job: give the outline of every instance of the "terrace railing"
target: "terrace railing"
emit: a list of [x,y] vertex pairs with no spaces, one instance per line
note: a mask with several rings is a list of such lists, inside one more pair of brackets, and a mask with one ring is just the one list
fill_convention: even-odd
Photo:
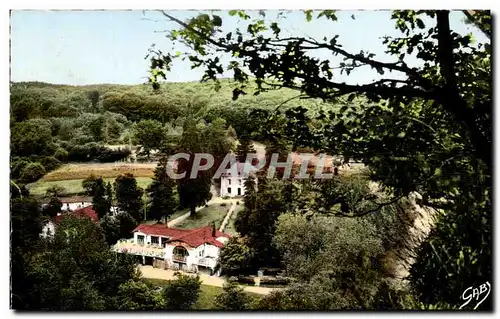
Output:
[[174,260],[172,261],[182,262],[186,262],[186,258],[187,260],[186,256],[178,255],[173,255],[172,259]]

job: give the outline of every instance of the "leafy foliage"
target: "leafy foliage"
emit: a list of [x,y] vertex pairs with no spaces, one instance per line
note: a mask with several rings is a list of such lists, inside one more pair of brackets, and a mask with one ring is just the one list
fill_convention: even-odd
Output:
[[116,197],[117,205],[120,210],[129,214],[138,222],[142,220],[142,216],[141,212],[142,208],[142,200],[143,190],[137,186],[137,182],[133,175],[129,173],[125,173],[127,174],[119,175],[115,180],[114,185]]
[[[184,23],[166,12],[161,13],[168,19],[177,23],[181,27],[170,32],[170,40],[187,42],[189,50],[181,55],[189,58],[194,68],[202,68],[204,72],[202,79],[218,82],[217,76],[228,70],[234,72],[233,79],[239,84],[233,91],[235,100],[251,91],[255,94],[283,87],[299,91],[303,97],[339,103],[341,108],[315,114],[307,113],[307,106],[285,111],[289,123],[285,127],[286,134],[296,145],[360,160],[372,169],[372,178],[392,190],[398,198],[416,191],[422,195],[422,204],[442,210],[436,228],[418,255],[413,278],[426,274],[425,282],[412,282],[425,302],[437,301],[438,296],[429,293],[437,284],[456,295],[463,287],[458,281],[449,281],[445,273],[454,278],[465,278],[473,274],[481,274],[476,280],[487,280],[491,270],[491,241],[489,230],[492,175],[491,130],[491,45],[488,41],[474,44],[471,35],[462,35],[450,29],[449,11],[413,10],[394,10],[391,17],[402,37],[387,37],[382,41],[393,61],[389,62],[377,60],[374,53],[363,51],[358,53],[345,51],[337,34],[321,39],[306,37],[281,37],[279,20],[265,22],[259,17],[252,18],[249,12],[235,11],[239,17],[249,23],[246,32],[222,34],[219,17],[203,13]],[[368,84],[356,85],[337,82],[334,70],[349,75],[352,71],[367,66],[375,70],[382,76]],[[491,38],[491,13],[487,11],[466,10],[466,19]],[[325,18],[335,22],[338,14],[330,10],[316,11],[306,10],[305,15],[308,21]],[[344,60],[333,66],[332,61],[319,59],[310,54],[319,50],[326,51]],[[223,53],[230,54],[229,62],[225,65],[220,58],[209,58],[209,53]],[[458,225],[476,225],[480,220],[482,226],[464,236],[464,229]],[[466,260],[476,260],[480,255],[483,262],[456,268]],[[407,57],[416,53],[419,64],[411,67]],[[431,254],[431,242],[439,242],[441,248]],[[166,61],[165,71],[169,70],[174,57]],[[162,54],[158,51],[150,59],[162,59]],[[446,303],[449,299],[445,293],[439,300]],[[403,75],[397,79],[391,76],[395,71]],[[159,86],[154,74],[151,81]],[[469,222],[457,222],[463,218]]]
[[216,296],[215,301],[216,309],[234,311],[243,310],[247,309],[250,302],[250,299],[248,295],[244,293],[243,289],[237,283],[233,282],[229,282],[224,284],[223,291],[220,295]]
[[178,204],[174,193],[176,184],[174,180],[169,177],[167,173],[167,168],[168,164],[165,159],[161,159],[154,171],[155,175],[152,182],[149,186],[147,190],[150,200],[148,211],[148,217],[160,221],[163,219],[167,220],[174,213],[177,208]]
[[43,209],[43,213],[48,216],[50,217],[54,217],[61,213],[62,203],[56,196],[51,196],[49,202],[45,208]]
[[138,142],[141,146],[142,152],[149,157],[152,150],[156,149],[164,143],[165,137],[165,131],[163,125],[159,121],[153,120],[142,120],[135,125],[135,136]]
[[178,278],[174,280],[171,280],[168,284],[164,289],[164,297],[166,301],[166,305],[167,309],[174,310],[187,310],[191,309],[196,302],[198,298],[200,291],[201,281],[199,276],[194,277],[177,272],[174,275]]
[[10,144],[11,154],[15,156],[45,155],[50,155],[52,139],[50,125],[48,121],[34,119],[22,122],[11,123],[11,135]]
[[276,222],[280,214],[286,211],[286,204],[283,194],[284,182],[275,180],[264,184],[259,184],[259,191],[256,195],[255,205],[255,209],[246,208],[238,214],[235,224],[238,232],[247,238],[247,244],[251,252],[246,255],[250,258],[244,262],[251,265],[255,269],[261,266],[278,266],[280,261],[279,254],[272,244],[272,239],[276,226]]
[[[44,244],[45,248],[35,249],[36,245],[31,247],[20,259],[24,261],[22,269],[24,274],[22,281],[13,280],[13,289],[17,298],[13,305],[15,309],[58,310],[102,310],[117,309],[116,294],[120,285],[130,279],[138,279],[133,259],[129,256],[112,252],[106,244],[100,228],[88,219],[82,219],[65,216],[56,229],[55,235]],[[39,237],[40,229],[36,230],[32,228],[28,233],[24,227],[23,232],[32,234],[32,238]],[[19,229],[17,224],[14,229]]]
[[248,246],[247,239],[238,237],[233,237],[223,247],[220,252],[219,258],[219,262],[223,270],[229,274],[234,273],[243,273],[249,269],[251,265],[251,262],[254,258],[253,254],[254,254],[253,250]]
[[145,284],[144,282],[140,281],[129,280],[129,281],[120,285],[118,293],[118,310],[137,311],[142,311],[161,310],[165,309],[165,304],[161,292],[154,291]]
[[189,159],[180,159],[178,162],[177,172],[186,174],[178,180],[178,190],[181,206],[189,208],[193,216],[196,211],[196,207],[203,205],[211,199],[212,195],[210,189],[212,181],[210,172],[206,170],[193,172],[194,161],[196,153],[207,153],[217,155],[210,151],[216,151],[212,145],[222,145],[217,142],[223,140],[224,136],[215,137],[218,139],[209,141],[205,137],[209,134],[213,136],[210,132],[210,128],[192,118],[188,118],[184,123],[182,136],[179,147],[179,151],[189,155]]
[[22,181],[25,183],[29,183],[35,181],[39,179],[44,175],[45,175],[45,169],[42,164],[38,163],[29,163],[21,170],[20,179]]
[[96,177],[92,175],[90,177],[82,181],[82,185],[88,195],[92,197],[92,202],[93,208],[96,212],[99,218],[100,219],[109,213],[111,208],[112,203],[111,192],[111,185],[107,186],[102,177]]

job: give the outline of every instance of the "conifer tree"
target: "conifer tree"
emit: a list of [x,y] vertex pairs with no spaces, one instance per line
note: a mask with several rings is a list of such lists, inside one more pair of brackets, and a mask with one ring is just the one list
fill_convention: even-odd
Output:
[[150,200],[148,210],[148,218],[156,220],[159,222],[163,219],[167,220],[175,211],[177,207],[177,203],[173,193],[176,185],[175,181],[168,176],[167,171],[167,162],[165,158],[162,158],[155,169],[153,181],[147,190]]
[[240,162],[245,162],[248,153],[255,153],[255,148],[254,150],[253,144],[249,137],[247,135],[243,135],[239,140],[239,144],[237,148],[236,155],[237,153],[237,161]]
[[117,177],[114,184],[115,186],[115,192],[118,208],[122,211],[129,213],[135,220],[139,222],[143,220],[143,216],[141,212],[142,206],[142,199],[143,191],[137,184],[135,177],[131,173],[126,173]]

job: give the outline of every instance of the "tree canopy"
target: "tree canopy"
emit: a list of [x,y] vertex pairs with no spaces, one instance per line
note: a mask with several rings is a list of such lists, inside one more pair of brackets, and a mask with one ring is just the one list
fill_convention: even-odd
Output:
[[[491,279],[491,187],[492,183],[491,66],[491,12],[466,10],[464,17],[488,37],[487,41],[477,42],[471,34],[461,35],[450,28],[450,12],[446,10],[394,10],[390,18],[401,35],[397,37],[386,37],[380,41],[392,61],[379,59],[368,48],[360,52],[349,52],[342,47],[342,40],[335,33],[322,39],[309,37],[283,36],[279,19],[264,19],[265,13],[230,10],[229,15],[238,18],[247,28],[224,33],[221,27],[225,22],[217,12],[201,13],[183,22],[167,11],[160,14],[179,25],[167,34],[171,41],[188,44],[185,51],[177,54],[152,48],[149,55],[152,87],[158,89],[161,78],[166,78],[175,59],[187,59],[193,67],[203,70],[202,81],[214,81],[217,89],[220,76],[229,70],[238,86],[233,89],[234,100],[251,92],[256,95],[268,91],[285,88],[297,90],[297,99],[317,98],[341,107],[311,114],[307,107],[291,108],[282,113],[278,106],[268,119],[273,121],[279,116],[286,117],[285,136],[296,145],[363,161],[371,170],[371,178],[393,191],[395,199],[415,192],[422,196],[421,204],[436,208],[441,212],[435,227],[419,254],[414,269],[414,278],[423,272],[427,274],[425,281],[413,282],[418,295],[427,302],[444,301],[450,303],[456,302],[451,295],[457,296],[467,288]],[[337,81],[338,72],[347,74],[363,67],[370,67],[381,75],[370,83],[352,84]],[[335,10],[313,11],[304,9],[304,18],[312,23],[320,19],[328,19],[334,27],[339,15]],[[430,293],[437,283],[451,292],[450,297]],[[331,59],[313,56],[320,49],[342,59],[338,63]],[[273,137],[278,133],[275,125],[267,125],[263,128]],[[439,251],[433,250],[429,245],[436,241],[440,243]],[[446,276],[450,273],[461,280],[450,282]],[[465,227],[467,223],[482,225],[474,230]],[[417,59],[418,64],[408,63],[410,55]],[[223,53],[229,60],[218,58]],[[468,266],[459,267],[465,261]],[[278,12],[285,17],[287,12]]]

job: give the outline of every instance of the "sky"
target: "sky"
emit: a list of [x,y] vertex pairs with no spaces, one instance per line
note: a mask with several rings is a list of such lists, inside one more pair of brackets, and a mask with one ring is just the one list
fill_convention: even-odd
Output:
[[[184,49],[180,46],[173,46],[162,31],[178,27],[175,23],[168,21],[157,12],[149,11],[28,11],[13,10],[11,16],[11,80],[16,82],[23,81],[39,81],[57,84],[84,85],[108,83],[113,84],[138,84],[147,82],[148,70],[148,61],[144,59],[149,47],[153,44],[165,51],[171,49],[175,52]],[[358,52],[366,49],[376,54],[376,59],[389,62],[393,60],[384,53],[385,48],[380,38],[386,35],[399,36],[399,32],[394,29],[394,21],[389,19],[390,11],[343,11],[338,13],[339,21],[334,22],[323,19],[311,23],[306,21],[302,12],[294,11],[279,21],[284,35],[309,36],[318,39],[338,34],[338,40],[348,52]],[[166,80],[175,82],[198,81],[201,77],[201,71],[191,69],[188,63],[178,61]],[[349,76],[337,74],[337,81],[356,84],[366,83],[378,78],[377,72],[365,67],[353,73]],[[471,32],[480,42],[487,39],[473,27],[462,23],[463,14],[454,11],[451,15],[451,28],[462,35]],[[247,29],[233,17],[229,17],[226,12],[221,12],[224,33],[232,31],[239,26],[242,30]],[[170,11],[169,13],[182,20],[195,15],[198,11]],[[316,56],[338,62],[340,58],[333,58],[329,52],[316,52]],[[266,11],[266,19],[273,20],[277,15],[277,11]],[[410,59],[409,64],[416,62],[416,59]],[[353,13],[356,19],[350,18]]]

